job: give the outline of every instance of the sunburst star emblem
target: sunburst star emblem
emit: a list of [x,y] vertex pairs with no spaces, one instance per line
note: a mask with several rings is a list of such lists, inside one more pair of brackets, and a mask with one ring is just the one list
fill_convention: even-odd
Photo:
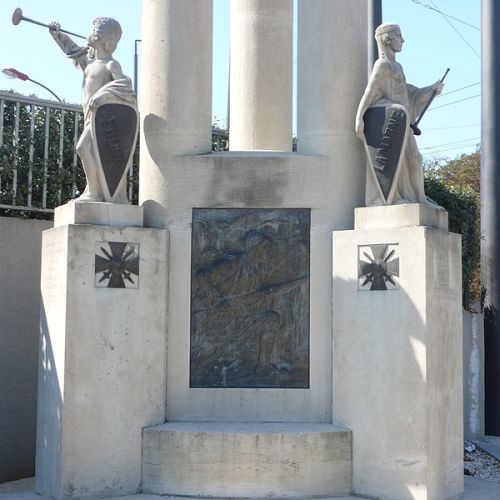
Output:
[[358,246],[358,282],[360,290],[387,290],[399,288],[396,277],[399,277],[399,258],[396,253],[397,249],[397,244],[375,244],[375,245]]
[[95,287],[118,288],[138,288],[139,272],[139,243],[115,242],[96,242],[95,267]]

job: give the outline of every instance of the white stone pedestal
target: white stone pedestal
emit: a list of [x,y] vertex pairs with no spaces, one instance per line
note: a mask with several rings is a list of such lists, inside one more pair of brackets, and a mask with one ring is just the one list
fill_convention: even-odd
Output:
[[[416,205],[356,209],[355,231],[333,232],[333,420],[350,428],[353,433],[353,493],[387,499],[428,499],[441,500],[458,497],[463,491],[461,256],[461,238],[443,228],[445,212]],[[370,290],[370,280],[365,285],[367,266],[358,262],[368,262],[377,254],[386,260],[387,271],[397,271],[398,276],[389,275],[394,282],[386,281],[387,290]]]
[[[141,478],[141,434],[144,426],[162,423],[165,419],[166,363],[165,327],[167,234],[164,230],[84,224],[65,224],[60,214],[71,212],[82,223],[80,209],[93,214],[93,220],[109,216],[109,204],[96,203],[66,207],[56,214],[56,227],[43,233],[41,287],[42,298],[36,472],[36,488],[39,493],[56,499],[113,496],[137,492]],[[123,282],[126,288],[109,288],[105,273],[120,266],[125,269]],[[126,213],[132,212],[132,223],[142,216],[142,207],[122,206]],[[126,216],[114,213],[122,226],[126,225]]]

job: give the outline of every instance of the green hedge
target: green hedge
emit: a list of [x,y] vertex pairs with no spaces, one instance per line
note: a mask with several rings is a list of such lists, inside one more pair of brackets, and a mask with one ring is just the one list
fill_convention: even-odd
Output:
[[463,302],[464,308],[469,309],[474,301],[480,298],[480,201],[477,192],[470,188],[456,188],[448,186],[441,180],[435,177],[431,172],[427,172],[425,178],[425,191],[429,197],[448,211],[449,223],[449,230],[462,235],[462,268]]

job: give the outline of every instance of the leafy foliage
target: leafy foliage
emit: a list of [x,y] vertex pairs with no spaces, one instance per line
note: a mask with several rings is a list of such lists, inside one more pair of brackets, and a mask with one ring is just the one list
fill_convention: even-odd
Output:
[[214,125],[212,128],[212,151],[216,152],[217,151],[228,151],[229,147],[229,137],[227,131]]
[[425,188],[427,195],[448,211],[450,231],[462,234],[462,270],[463,292],[463,304],[466,309],[470,308],[475,300],[480,299],[481,288],[480,283],[480,198],[479,189],[480,167],[480,153],[478,151],[469,155],[463,155],[451,161],[435,161],[426,167]]
[[462,189],[473,189],[479,196],[480,190],[480,150],[473,153],[462,155],[453,160],[436,159],[426,165],[426,169],[431,172],[433,176],[437,178],[447,186]]

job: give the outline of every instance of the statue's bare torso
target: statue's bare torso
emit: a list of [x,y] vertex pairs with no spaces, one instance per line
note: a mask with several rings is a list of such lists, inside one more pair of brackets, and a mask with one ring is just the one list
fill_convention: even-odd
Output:
[[84,72],[83,91],[84,98],[83,103],[84,109],[87,109],[92,98],[99,89],[108,83],[121,77],[121,69],[119,63],[111,58],[109,60],[89,59],[84,69],[82,68]]

